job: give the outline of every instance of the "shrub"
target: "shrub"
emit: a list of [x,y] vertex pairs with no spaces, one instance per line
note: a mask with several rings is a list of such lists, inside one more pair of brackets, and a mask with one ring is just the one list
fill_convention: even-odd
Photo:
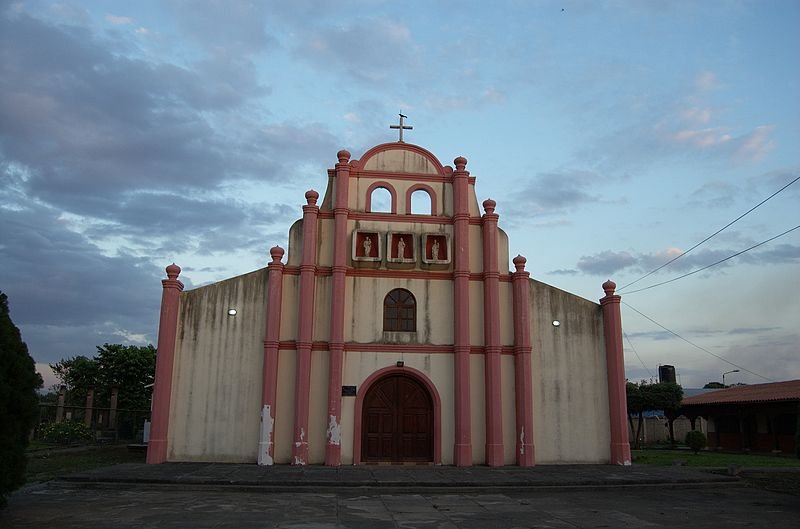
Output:
[[43,439],[47,442],[65,445],[83,441],[91,441],[93,438],[92,432],[81,422],[69,420],[58,423],[52,423],[45,428],[43,432]]
[[699,431],[694,430],[690,431],[686,434],[685,441],[686,445],[690,447],[696,455],[701,449],[705,448],[707,442],[706,437],[703,433]]

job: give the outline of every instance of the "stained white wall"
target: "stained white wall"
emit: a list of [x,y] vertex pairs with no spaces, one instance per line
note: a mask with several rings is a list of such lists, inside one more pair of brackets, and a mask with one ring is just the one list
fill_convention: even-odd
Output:
[[[182,293],[180,299],[168,436],[168,461],[184,461],[250,462],[256,460],[262,385],[263,350],[266,310],[267,270],[262,270]],[[236,316],[227,315],[228,308],[237,308]]]

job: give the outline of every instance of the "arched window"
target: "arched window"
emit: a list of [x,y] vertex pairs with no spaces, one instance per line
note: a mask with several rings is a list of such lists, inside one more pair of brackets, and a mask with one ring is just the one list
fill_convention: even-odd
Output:
[[416,332],[416,302],[412,293],[404,289],[394,289],[387,294],[384,300],[384,331],[393,331]]
[[390,191],[383,187],[377,187],[371,192],[370,208],[370,212],[377,212],[392,213],[392,196]]
[[426,190],[418,189],[411,194],[411,214],[417,214],[432,215],[432,197]]

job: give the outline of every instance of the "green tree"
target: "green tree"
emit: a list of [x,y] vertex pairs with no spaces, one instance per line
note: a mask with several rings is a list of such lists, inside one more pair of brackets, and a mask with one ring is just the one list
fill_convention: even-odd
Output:
[[[672,424],[677,415],[683,395],[682,387],[674,383],[661,383],[649,384],[643,381],[638,384],[628,382],[626,386],[626,393],[629,423],[632,431],[635,432],[634,441],[634,448],[639,448],[644,412],[651,411],[663,411],[668,419],[670,427],[670,439],[674,444],[674,432]],[[637,425],[634,429],[633,417],[638,417]]]
[[10,318],[7,296],[0,291],[0,506],[5,506],[7,494],[23,484],[27,460],[25,454],[30,432],[34,426],[38,417],[38,402],[36,390],[42,386],[41,376],[35,371],[35,365],[22,338],[19,330]]
[[121,409],[148,409],[152,388],[146,387],[153,382],[155,367],[156,350],[152,345],[138,346],[107,343],[97,347],[96,357],[76,356],[51,365],[56,377],[67,386],[70,404],[81,406],[84,402],[89,388],[95,388],[95,402],[99,405],[108,405],[112,386],[118,386],[119,390],[117,407]]
[[685,444],[696,454],[702,449],[706,446],[707,440],[705,435],[699,431],[693,430],[688,432],[685,437]]
[[721,383],[712,381],[708,383],[703,386],[703,389],[723,389],[727,387]]

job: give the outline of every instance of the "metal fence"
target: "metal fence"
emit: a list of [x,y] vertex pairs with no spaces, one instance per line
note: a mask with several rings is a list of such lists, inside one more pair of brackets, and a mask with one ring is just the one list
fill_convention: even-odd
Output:
[[124,440],[128,441],[141,442],[145,422],[150,420],[150,410],[132,409],[119,409],[104,407],[96,407],[74,406],[40,403],[39,408],[39,419],[32,435],[32,439],[41,439],[46,427],[53,423],[69,420],[81,422],[89,428],[98,442],[114,442]]

